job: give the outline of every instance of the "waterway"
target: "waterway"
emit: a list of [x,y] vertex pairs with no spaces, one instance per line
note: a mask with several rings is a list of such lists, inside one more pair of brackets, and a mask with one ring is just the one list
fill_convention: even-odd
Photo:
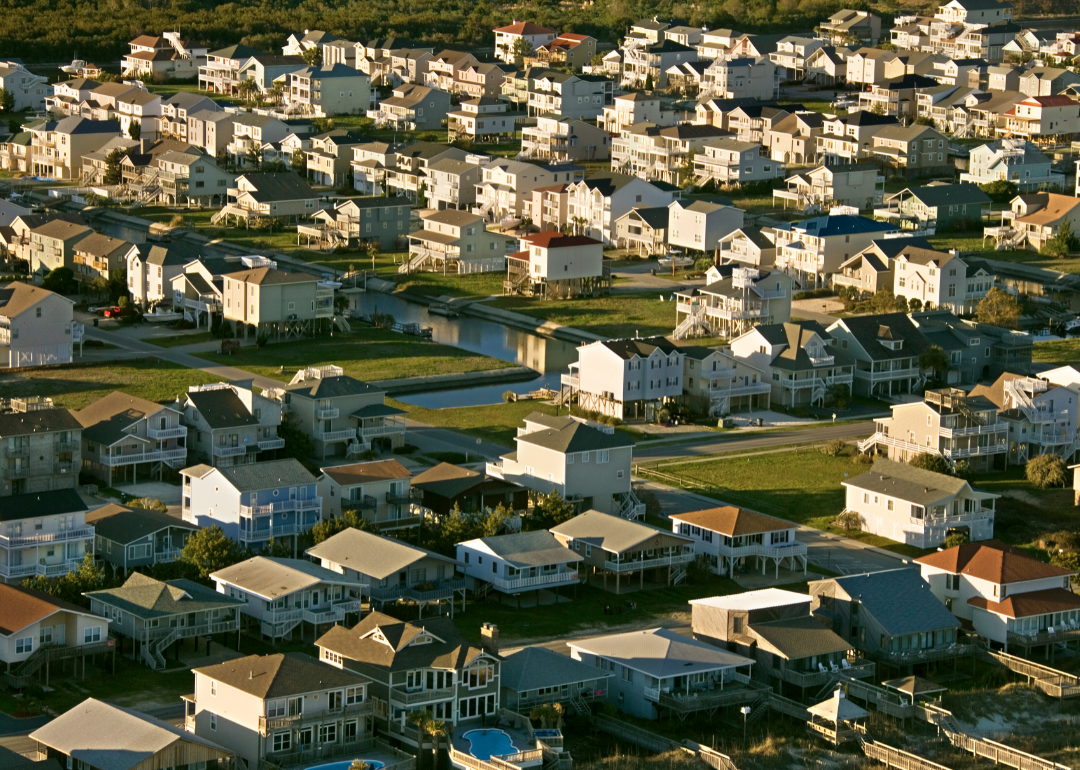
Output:
[[400,323],[419,323],[422,327],[431,328],[433,341],[532,368],[541,374],[532,380],[508,386],[504,384],[420,393],[398,397],[402,402],[428,408],[477,406],[502,402],[502,393],[508,390],[523,393],[543,387],[559,389],[560,375],[567,372],[568,365],[577,360],[576,344],[569,342],[550,339],[503,326],[497,323],[467,316],[451,318],[430,314],[426,306],[406,301],[390,295],[376,292],[368,292],[357,296],[357,311],[364,314],[389,313]]
[[[545,387],[559,389],[560,375],[567,372],[569,364],[577,360],[576,344],[552,339],[507,327],[495,322],[464,316],[450,318],[430,314],[426,306],[378,292],[369,292],[357,296],[357,311],[365,314],[389,313],[400,323],[419,323],[422,327],[431,328],[433,341],[534,369],[540,375],[531,381],[434,391],[398,396],[396,400],[427,408],[464,407],[500,403],[506,390],[523,393]],[[150,240],[146,228],[101,219],[94,225],[104,233],[139,245]],[[227,251],[215,245],[202,245],[201,250],[208,256],[227,257]]]

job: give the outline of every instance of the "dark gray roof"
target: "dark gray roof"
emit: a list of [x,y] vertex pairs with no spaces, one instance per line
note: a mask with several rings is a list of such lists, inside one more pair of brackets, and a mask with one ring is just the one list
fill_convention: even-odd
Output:
[[315,483],[315,477],[296,459],[291,458],[281,460],[262,462],[246,465],[216,468],[236,490],[243,492]]
[[571,420],[561,428],[551,428],[534,431],[517,437],[517,442],[536,445],[562,453],[571,453],[616,448],[634,447],[634,442],[629,439],[613,433],[606,433],[580,422]]
[[174,527],[195,531],[197,527],[167,513],[145,509],[134,509],[114,504],[110,504],[86,513],[86,523],[95,526],[95,534],[117,543],[125,544],[130,543],[167,528]]
[[139,251],[144,263],[162,266],[182,266],[200,258],[200,248],[187,242],[179,241],[168,243],[146,243],[139,245]]
[[233,598],[187,579],[177,579],[163,582],[137,572],[131,574],[121,587],[88,592],[84,595],[113,607],[130,613],[142,619],[150,619],[220,608],[231,608],[244,603],[241,599]]
[[69,410],[60,408],[38,410],[24,413],[10,413],[0,414],[0,438],[34,434],[46,432],[80,430],[82,426]]
[[647,357],[658,349],[666,356],[679,351],[679,348],[668,339],[660,336],[645,338],[636,338],[614,339],[605,340],[601,344],[624,359],[629,360],[635,357]]
[[198,673],[263,700],[278,698],[330,689],[361,685],[371,681],[359,675],[319,661],[303,653],[292,652],[264,655],[253,655],[210,666],[194,669]]
[[[904,313],[890,313],[886,314],[851,317],[838,322],[847,328],[869,357],[873,360],[887,360],[917,357],[930,347],[925,337]],[[892,350],[881,344],[880,339],[903,340],[900,350]]]
[[383,393],[382,389],[346,375],[325,377],[306,380],[286,386],[285,390],[294,396],[298,395],[305,398],[313,399],[331,398],[366,394]]
[[931,593],[929,584],[923,580],[918,569],[902,568],[871,573],[834,578],[837,585],[853,599],[860,602],[860,612],[868,613],[881,625],[890,636],[900,636],[914,633],[959,627],[961,622]]
[[203,419],[211,429],[222,429],[246,426],[258,425],[259,421],[248,409],[232,388],[218,388],[218,389],[188,392],[187,397],[194,405]]
[[668,224],[669,210],[665,205],[660,207],[646,207],[633,209],[631,213],[636,215],[654,230],[666,229]]
[[15,495],[3,498],[0,507],[0,521],[10,521],[22,519],[87,511],[87,507],[74,489],[62,489]]
[[612,676],[611,672],[587,664],[543,647],[525,647],[505,657],[500,668],[501,685],[517,693],[521,693],[542,688],[557,687],[602,679]]
[[823,624],[820,618],[806,616],[763,623],[755,623],[750,626],[753,633],[787,660],[795,660],[849,650],[853,646]]
[[255,189],[249,193],[257,202],[285,201],[317,198],[316,194],[305,179],[292,172],[261,172],[259,173],[246,173],[241,176]]
[[933,208],[945,205],[988,204],[992,200],[977,185],[968,183],[960,184],[932,185],[913,188],[908,188],[904,191],[910,193],[926,206]]

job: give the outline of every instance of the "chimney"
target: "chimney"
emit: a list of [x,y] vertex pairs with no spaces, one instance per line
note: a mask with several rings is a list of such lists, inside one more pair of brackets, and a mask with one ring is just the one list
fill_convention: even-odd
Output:
[[146,137],[140,137],[139,142],[139,152],[144,155],[147,154],[149,147],[152,143],[150,139]]
[[498,628],[495,624],[489,623],[483,623],[481,629],[481,644],[484,649],[494,654],[498,654],[499,650],[499,635]]

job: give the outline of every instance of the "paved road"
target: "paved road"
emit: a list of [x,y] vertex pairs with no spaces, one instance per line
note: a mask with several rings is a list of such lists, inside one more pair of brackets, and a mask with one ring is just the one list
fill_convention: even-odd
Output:
[[684,443],[666,443],[660,446],[650,446],[647,442],[639,443],[634,450],[634,461],[655,460],[702,456],[724,452],[749,451],[808,442],[822,442],[837,438],[847,439],[868,436],[873,433],[874,423],[869,421],[836,426],[828,425],[820,427],[763,434],[756,436],[743,434],[717,434],[703,438],[692,439]]
[[16,718],[0,711],[0,736],[19,735],[28,733],[40,727],[49,721],[49,717],[45,716],[26,718]]

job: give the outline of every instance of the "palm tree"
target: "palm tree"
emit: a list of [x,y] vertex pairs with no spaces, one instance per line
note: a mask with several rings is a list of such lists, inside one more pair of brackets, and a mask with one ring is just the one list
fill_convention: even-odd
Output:
[[935,380],[940,380],[942,373],[947,372],[950,367],[948,356],[942,348],[936,345],[934,345],[920,355],[919,360],[919,365],[921,369],[933,371]]
[[418,749],[422,750],[426,738],[430,738],[432,742],[432,768],[436,767],[437,763],[438,751],[440,747],[440,739],[446,735],[446,729],[443,722],[432,717],[427,709],[410,713],[407,720],[416,727],[418,736]]
[[561,703],[540,704],[529,713],[530,719],[539,721],[542,728],[556,728],[560,727],[563,711],[563,707]]
[[584,216],[576,216],[571,220],[574,226],[575,234],[581,234],[584,230],[589,221]]

